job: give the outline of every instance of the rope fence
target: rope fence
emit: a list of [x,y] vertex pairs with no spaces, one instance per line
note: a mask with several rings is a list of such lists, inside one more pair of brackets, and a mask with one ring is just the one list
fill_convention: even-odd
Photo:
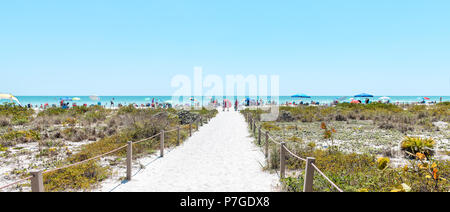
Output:
[[[164,157],[164,134],[172,132],[177,131],[177,147],[180,143],[180,132],[181,128],[179,124],[176,128],[167,131],[163,130],[159,133],[147,138],[142,139],[134,142],[130,141],[125,145],[102,154],[82,161],[56,168],[48,170],[33,170],[29,172],[30,176],[16,181],[0,187],[0,191],[11,186],[18,184],[27,180],[31,180],[31,188],[32,192],[45,192],[43,181],[43,174],[60,170],[64,169],[85,163],[90,161],[95,160],[123,149],[127,148],[126,164],[127,168],[126,175],[127,175],[126,179],[129,181],[131,180],[132,162],[132,145],[140,143],[160,136],[160,157]],[[201,116],[189,124],[189,137],[192,136],[192,125],[194,122],[196,131],[199,131],[199,126],[203,126],[204,120]],[[206,124],[212,119],[208,115],[206,118]]]
[[286,147],[283,148],[294,157],[295,157],[305,162],[308,160],[303,158],[302,158],[298,156],[292,152]]
[[78,162],[61,167],[49,170],[43,171],[42,174],[43,174],[56,171],[67,168],[71,167],[88,162],[92,160],[94,160],[100,158],[118,151],[126,147],[127,147],[127,145],[123,145],[125,146],[122,146],[113,150],[102,154],[94,157],[92,158],[87,159],[83,161]]
[[315,164],[311,164],[315,169],[320,174],[334,187],[340,192],[343,192],[343,190],[341,189],[333,182],[318,168]]
[[[280,177],[282,180],[285,176],[286,168],[286,163],[285,152],[289,153],[292,156],[302,161],[306,162],[305,171],[304,183],[303,192],[313,192],[313,187],[314,171],[316,171],[327,181],[335,188],[340,192],[344,191],[341,189],[322,172],[315,164],[315,158],[311,157],[303,158],[297,155],[287,148],[285,142],[278,142],[272,137],[270,135],[268,131],[261,130],[261,123],[258,127],[255,119],[247,113],[245,117],[246,121],[249,123],[250,129],[255,137],[257,136],[258,141],[258,145],[261,145],[261,135],[265,134],[266,139],[264,149],[265,157],[269,159],[269,141],[279,146],[280,146]],[[256,128],[258,128],[258,133],[256,133]]]

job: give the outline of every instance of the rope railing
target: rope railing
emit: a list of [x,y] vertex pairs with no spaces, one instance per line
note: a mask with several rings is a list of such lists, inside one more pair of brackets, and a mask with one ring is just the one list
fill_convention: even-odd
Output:
[[19,183],[30,179],[34,177],[33,176],[29,176],[29,177],[24,178],[14,182],[8,184],[1,187],[0,186],[0,190],[11,186],[14,185],[15,185]]
[[278,145],[281,145],[281,143],[276,141],[275,140],[274,138],[269,135],[271,134],[268,134],[269,138],[269,140]]
[[[279,142],[275,141],[275,139],[271,137],[268,131],[261,131],[261,124],[259,124],[258,137],[258,143],[260,143],[261,132],[266,134],[265,151],[265,157],[268,158],[269,156],[268,147],[269,141],[270,141],[280,146],[280,178],[284,178],[285,174],[285,165],[286,161],[285,156],[285,151],[289,153],[292,156],[302,161],[306,162],[305,171],[305,177],[303,191],[306,192],[311,192],[313,191],[312,187],[313,185],[314,169],[321,175],[335,188],[340,192],[344,192],[333,182],[314,164],[315,158],[312,157],[302,158],[294,153],[286,147],[286,142]],[[250,129],[253,130],[254,135],[256,136],[256,129],[257,125],[255,120],[247,114],[245,118],[250,125]]]
[[91,158],[78,162],[61,167],[49,170],[44,171],[42,172],[43,174],[56,171],[67,168],[81,164],[100,158],[109,154],[111,154],[120,150],[126,147],[127,147],[127,145],[123,145],[125,146],[122,146],[113,150]]
[[343,192],[343,190],[339,188],[336,184],[329,179],[314,163],[312,164],[311,164],[315,169],[320,174],[334,187],[340,192]]
[[292,152],[286,147],[284,145],[284,149],[294,157],[299,159],[305,162],[308,160],[303,158],[302,158],[298,156]]
[[137,144],[143,142],[143,141],[147,141],[156,137],[160,135],[161,133],[162,132],[159,133],[154,135],[150,137],[142,139],[138,141],[133,142],[133,144]]
[[[30,172],[31,176],[16,181],[0,187],[0,191],[1,190],[20,183],[27,180],[31,180],[31,188],[33,192],[44,192],[43,178],[43,174],[60,170],[64,169],[85,163],[105,156],[114,153],[127,147],[127,180],[131,180],[132,145],[147,141],[161,135],[160,144],[161,158],[164,154],[164,134],[176,131],[178,131],[177,136],[177,147],[180,142],[180,131],[182,128],[179,125],[175,128],[167,131],[163,130],[159,133],[147,138],[142,139],[134,142],[130,141],[129,140],[128,144],[91,158],[81,161],[75,163],[52,169],[43,171],[42,170],[34,171]],[[189,136],[193,135],[192,134],[192,124],[195,123],[197,132],[199,128],[199,125],[203,126],[203,118],[200,116],[189,124]],[[207,122],[210,120],[209,116],[205,118]]]

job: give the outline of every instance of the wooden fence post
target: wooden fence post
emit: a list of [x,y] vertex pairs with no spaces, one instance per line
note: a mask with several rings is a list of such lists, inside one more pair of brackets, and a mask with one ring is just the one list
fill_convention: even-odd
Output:
[[128,142],[127,151],[127,157],[126,161],[127,167],[127,180],[130,181],[132,176],[132,141],[130,141]]
[[281,179],[285,178],[285,142],[281,142],[280,149],[280,177]]
[[255,137],[256,133],[256,121],[254,121],[253,124],[253,134]]
[[163,157],[164,155],[164,130],[161,131],[160,146],[160,157]]
[[260,147],[261,143],[261,126],[259,126],[258,131],[258,144]]
[[311,157],[307,157],[307,160],[305,170],[305,176],[304,187],[303,191],[306,192],[312,192],[313,190],[313,183],[314,171],[314,167],[310,164],[312,164],[315,162],[315,158]]
[[189,126],[189,136],[192,136],[192,123],[190,123]]
[[177,147],[180,143],[180,126],[178,126],[177,129]]
[[250,118],[250,123],[249,121],[250,129],[251,130],[252,130],[253,124],[253,120],[254,119]]
[[265,133],[266,136],[265,141],[266,139],[265,144],[265,157],[268,158],[268,153],[269,155],[268,151],[269,141],[269,134],[267,130]]
[[40,170],[35,170],[30,172],[33,177],[31,179],[31,184],[32,192],[44,192],[43,178],[42,171]]
[[200,126],[203,126],[203,120],[201,116],[200,119]]
[[196,131],[198,131],[199,127],[199,119],[197,119],[196,122]]

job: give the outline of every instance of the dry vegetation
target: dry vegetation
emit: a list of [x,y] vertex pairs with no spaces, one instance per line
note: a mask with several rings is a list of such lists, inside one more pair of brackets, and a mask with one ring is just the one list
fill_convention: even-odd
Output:
[[[270,133],[275,140],[286,142],[288,148],[301,157],[315,157],[317,166],[333,181],[345,191],[450,191],[450,153],[450,131],[448,125],[450,118],[450,104],[444,103],[431,106],[398,106],[387,104],[374,103],[369,105],[341,104],[334,107],[280,107],[280,118],[275,122],[262,122],[262,128]],[[304,162],[287,155],[288,176],[283,180],[286,191],[301,191],[303,187],[303,176]],[[270,147],[271,156],[268,162],[267,170],[274,170],[279,168],[279,147],[272,143]],[[320,176],[315,175],[314,191],[336,191]],[[243,110],[244,114],[250,114],[257,119],[263,110]]]
[[[49,169],[81,161],[105,153],[122,146],[129,141],[135,141],[153,136],[163,130],[169,130],[181,124],[181,141],[188,137],[187,125],[201,116],[213,117],[218,111],[199,110],[181,111],[173,109],[137,109],[132,106],[122,107],[118,110],[109,110],[99,106],[85,107],[81,106],[68,109],[52,108],[36,113],[32,110],[7,104],[0,106],[0,163],[1,185],[26,177],[31,169]],[[85,190],[89,190],[110,175],[111,167],[120,164],[125,155],[125,151],[118,151],[113,156],[100,160],[96,160],[80,165],[44,174],[44,183],[46,191]],[[141,157],[155,152],[159,147],[157,137],[152,140],[146,141],[133,146],[134,158]],[[175,146],[177,138],[176,132],[165,133],[165,147]],[[29,191],[29,183],[25,182],[8,189]]]

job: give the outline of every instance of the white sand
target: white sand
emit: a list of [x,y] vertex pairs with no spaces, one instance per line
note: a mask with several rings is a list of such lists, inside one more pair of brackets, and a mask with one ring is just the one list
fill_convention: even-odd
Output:
[[264,156],[260,149],[252,143],[252,139],[250,136],[243,116],[237,112],[231,111],[229,112],[220,112],[217,116],[204,126],[183,144],[169,152],[167,152],[163,158],[150,157],[151,163],[143,163],[148,165],[142,170],[133,170],[133,173],[139,172],[130,181],[122,184],[118,181],[112,182],[105,182],[99,191],[155,191],[178,192],[257,192],[274,191],[278,185],[278,176],[262,170],[262,165],[265,164]]

